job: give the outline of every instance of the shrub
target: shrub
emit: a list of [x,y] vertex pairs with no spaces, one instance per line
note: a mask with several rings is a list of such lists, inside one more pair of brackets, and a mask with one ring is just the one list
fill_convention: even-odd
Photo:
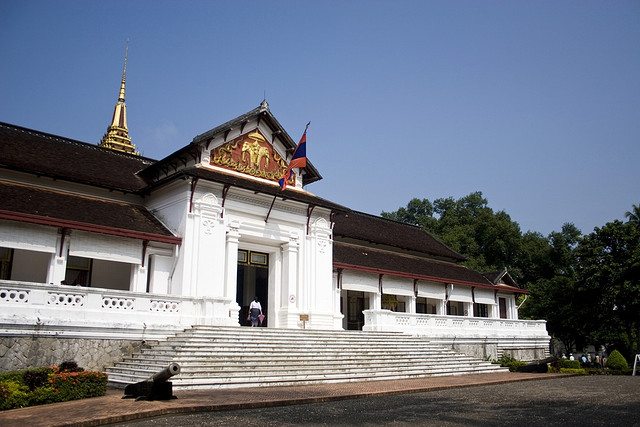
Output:
[[78,371],[72,372],[58,372],[53,368],[38,368],[5,373],[2,377],[11,379],[0,380],[0,410],[10,409],[49,403],[101,396],[106,393],[107,375],[101,372],[85,371],[76,367],[67,367]]
[[560,368],[559,371],[561,373],[566,374],[585,375],[587,374],[586,370],[581,368]]
[[576,360],[560,359],[558,363],[560,369],[561,368],[576,369],[580,369],[581,365],[580,361]]
[[4,410],[9,409],[29,406],[28,396],[29,392],[28,387],[15,381],[2,381],[0,384],[0,410]]
[[51,386],[60,397],[62,401],[73,400],[91,397],[103,396],[106,392],[107,380],[107,375],[101,372],[85,371],[79,372],[65,372],[52,375],[50,382]]
[[630,368],[626,360],[618,350],[613,350],[609,356],[606,363],[606,367],[612,370],[621,371],[626,371]]
[[527,363],[516,359],[509,355],[504,354],[495,362],[499,364],[503,367],[508,367],[511,372],[514,372],[518,370],[518,368],[525,366]]
[[84,371],[84,369],[79,367],[76,361],[64,361],[59,365],[58,372],[79,372]]
[[55,392],[53,388],[49,387],[40,387],[35,390],[29,394],[29,406],[45,404],[59,402],[63,401],[59,397]]
[[25,370],[20,370],[16,371],[12,371],[0,372],[0,382],[6,381],[10,381],[18,383],[21,383],[24,371]]
[[44,386],[48,381],[49,375],[54,372],[52,368],[31,368],[23,371],[22,378],[22,383],[28,387],[30,391],[34,391],[36,388]]

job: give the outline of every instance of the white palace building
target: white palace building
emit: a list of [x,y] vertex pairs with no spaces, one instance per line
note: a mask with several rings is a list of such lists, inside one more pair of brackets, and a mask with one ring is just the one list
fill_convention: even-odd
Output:
[[358,212],[316,196],[306,188],[322,177],[311,163],[295,171],[283,192],[277,182],[286,169],[296,144],[263,101],[257,108],[195,137],[191,142],[159,161],[139,156],[127,133],[124,75],[111,126],[98,146],[5,123],[0,124],[0,369],[22,367],[48,352],[49,358],[62,357],[72,341],[78,353],[102,351],[114,361],[138,342],[161,339],[195,325],[245,327],[249,302],[257,295],[263,307],[266,328],[283,329],[391,331],[424,336],[443,343],[498,348],[531,359],[547,354],[549,340],[544,321],[519,320],[515,296],[524,293],[505,272],[486,276],[460,264],[465,258],[419,228]]

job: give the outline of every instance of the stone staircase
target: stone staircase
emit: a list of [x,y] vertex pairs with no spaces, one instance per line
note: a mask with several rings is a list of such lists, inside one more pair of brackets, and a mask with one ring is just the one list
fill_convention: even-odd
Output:
[[400,379],[473,373],[503,372],[508,370],[430,342],[426,339],[399,333],[299,330],[238,327],[223,327],[195,326],[127,358],[107,370],[110,386],[120,387],[143,380],[173,362],[179,363],[183,371],[172,379],[174,389],[204,389],[258,386],[276,386],[355,381]]

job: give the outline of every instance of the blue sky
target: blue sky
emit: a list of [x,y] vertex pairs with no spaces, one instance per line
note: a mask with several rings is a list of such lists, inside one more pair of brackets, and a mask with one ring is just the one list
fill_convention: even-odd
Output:
[[127,90],[128,125],[135,144],[148,157],[161,158],[191,141],[194,136],[257,106],[265,94],[275,115],[296,141],[309,120],[308,155],[325,179],[308,187],[312,192],[355,209],[375,214],[404,206],[412,198],[460,197],[481,190],[495,210],[503,209],[526,230],[548,233],[572,221],[585,233],[625,214],[640,198],[640,2],[636,1],[189,1],[52,1],[4,0],[0,2],[0,120],[88,142],[98,142],[105,131],[117,97],[125,39],[130,38]]

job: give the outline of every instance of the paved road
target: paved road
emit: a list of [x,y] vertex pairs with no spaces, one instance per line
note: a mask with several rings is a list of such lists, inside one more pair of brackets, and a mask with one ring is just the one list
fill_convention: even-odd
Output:
[[453,389],[440,391],[378,397],[370,397],[323,403],[247,410],[202,413],[154,418],[136,422],[129,422],[121,425],[146,427],[179,426],[283,426],[306,425],[332,426],[367,425],[392,425],[397,426],[414,425],[463,426],[477,425],[490,426],[546,426],[550,425],[573,426],[609,425],[622,426],[640,426],[640,377],[591,376],[565,378]]

